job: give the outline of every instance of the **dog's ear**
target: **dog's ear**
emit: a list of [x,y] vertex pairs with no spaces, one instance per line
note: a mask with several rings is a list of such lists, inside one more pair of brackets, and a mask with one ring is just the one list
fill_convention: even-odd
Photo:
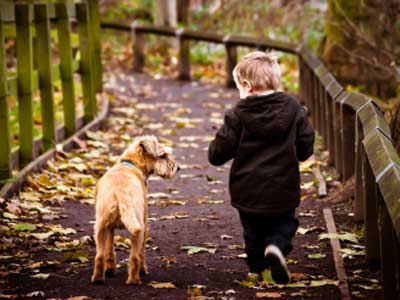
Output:
[[146,153],[155,158],[158,158],[164,155],[165,153],[165,151],[162,145],[157,142],[157,140],[149,139],[145,139],[140,142],[140,146],[143,148]]

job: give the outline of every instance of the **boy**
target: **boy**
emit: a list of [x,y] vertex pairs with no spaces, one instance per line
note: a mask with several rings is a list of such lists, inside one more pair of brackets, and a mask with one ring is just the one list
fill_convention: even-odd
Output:
[[238,209],[244,233],[245,249],[251,278],[258,278],[265,268],[269,268],[273,279],[276,283],[283,284],[290,282],[285,257],[292,249],[291,240],[300,224],[295,217],[295,210],[300,201],[300,178],[298,161],[304,161],[313,154],[314,131],[306,116],[306,112],[293,97],[279,91],[281,78],[279,64],[273,54],[257,51],[247,54],[233,71],[235,82],[240,94],[240,100],[235,107],[225,114],[224,123],[218,131],[215,138],[210,144],[208,151],[209,160],[212,165],[219,166],[233,158],[229,183],[232,206]]

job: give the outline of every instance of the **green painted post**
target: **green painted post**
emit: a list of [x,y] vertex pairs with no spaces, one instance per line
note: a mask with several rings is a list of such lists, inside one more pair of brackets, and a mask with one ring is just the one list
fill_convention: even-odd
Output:
[[60,75],[62,86],[65,130],[66,136],[72,135],[76,129],[76,120],[75,97],[73,70],[73,64],[71,40],[71,29],[68,14],[68,7],[66,3],[55,3],[55,7],[57,30],[59,43],[60,59]]
[[20,147],[19,151],[20,159],[20,167],[25,165],[34,159],[33,134],[33,103],[32,84],[33,62],[32,30],[31,27],[31,5],[27,4],[15,4],[16,38],[17,66],[18,95],[19,129],[19,139]]
[[93,43],[93,47],[92,49],[93,53],[94,67],[93,72],[95,84],[95,88],[98,92],[102,91],[102,69],[101,52],[100,29],[99,3],[99,0],[89,0],[88,2],[89,6],[90,18],[89,17],[92,37]]
[[56,142],[56,134],[55,125],[54,108],[53,85],[51,50],[51,42],[49,17],[48,6],[47,4],[38,4],[34,6],[35,23],[37,46],[37,58],[39,81],[39,85],[41,97],[41,107],[43,138],[44,146],[45,150],[52,148]]
[[86,3],[76,3],[76,16],[78,25],[78,29],[80,42],[80,52],[81,56],[80,63],[80,71],[82,83],[84,103],[84,119],[86,123],[93,119],[95,115],[96,111],[96,97],[92,72],[93,70],[92,50],[91,33],[89,26],[89,22],[88,7]]
[[11,152],[10,141],[9,118],[7,96],[8,91],[7,88],[6,58],[5,53],[5,47],[4,43],[5,39],[3,29],[2,14],[0,9],[0,133],[1,139],[0,141],[2,146],[0,148],[0,180],[6,179],[11,177]]

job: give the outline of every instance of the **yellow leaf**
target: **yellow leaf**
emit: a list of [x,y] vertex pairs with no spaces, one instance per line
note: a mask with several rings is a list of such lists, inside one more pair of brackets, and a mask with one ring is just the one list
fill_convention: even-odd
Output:
[[153,281],[148,284],[148,285],[154,288],[159,289],[169,289],[176,288],[176,286],[171,282],[157,282]]
[[279,292],[257,292],[256,294],[256,298],[274,298],[272,299],[282,298],[283,295],[285,295],[285,293]]

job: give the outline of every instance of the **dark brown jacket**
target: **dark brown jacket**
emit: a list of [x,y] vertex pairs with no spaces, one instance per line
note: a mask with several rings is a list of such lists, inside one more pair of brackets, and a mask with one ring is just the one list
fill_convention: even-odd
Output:
[[221,165],[233,158],[229,183],[232,205],[241,211],[260,214],[271,215],[285,213],[298,207],[300,199],[300,178],[298,161],[304,161],[313,154],[314,130],[307,118],[306,112],[294,98],[282,92],[276,92],[265,96],[251,96],[239,101],[237,105],[225,114],[224,123],[218,131],[215,138],[210,144],[208,154],[210,163],[217,166]]

